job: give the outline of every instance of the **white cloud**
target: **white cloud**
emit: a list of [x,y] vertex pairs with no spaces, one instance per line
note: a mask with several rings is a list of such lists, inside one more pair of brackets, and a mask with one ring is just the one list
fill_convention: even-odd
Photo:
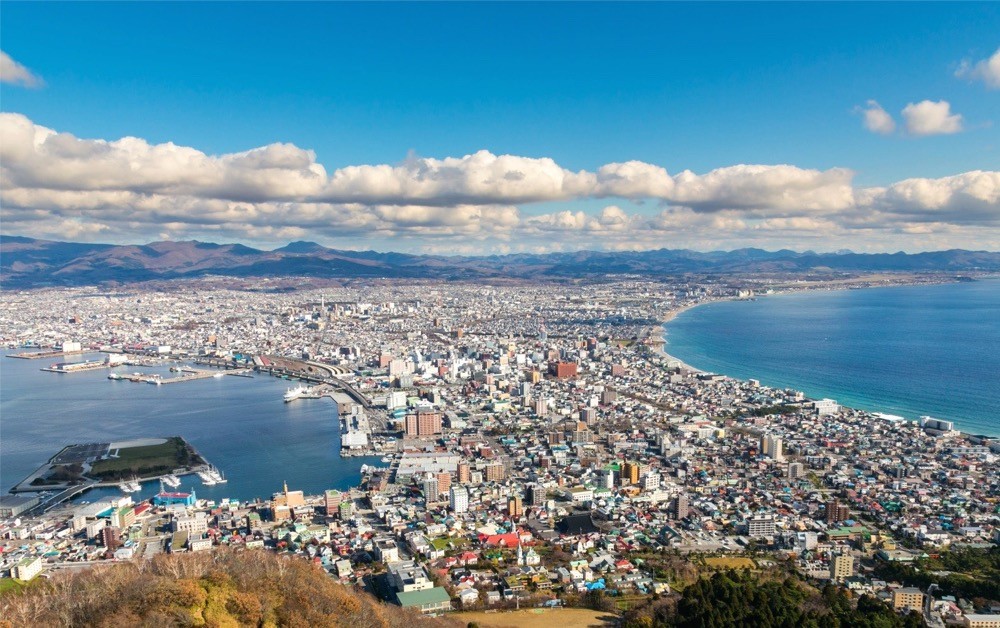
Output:
[[0,50],[0,82],[17,85],[30,88],[36,88],[44,85],[44,81],[38,76],[33,73],[27,68],[13,59],[6,53]]
[[685,170],[674,177],[675,189],[668,200],[701,211],[715,211],[725,209],[743,209],[769,214],[782,214],[787,212],[835,210],[848,208],[853,204],[852,171],[842,168],[835,168],[824,171],[800,168],[790,165],[752,165],[742,164],[713,170],[703,176]]
[[995,89],[1000,89],[1000,47],[990,57],[974,63],[968,60],[963,60],[956,72],[956,76],[972,80],[981,80],[988,88]]
[[686,170],[672,177],[663,167],[636,161],[606,164],[594,172],[565,170],[552,159],[493,154],[484,150],[463,157],[442,159],[411,157],[399,165],[358,165],[337,169],[329,177],[313,152],[288,144],[274,144],[239,153],[214,156],[173,143],[151,144],[140,138],[128,137],[112,141],[82,139],[39,126],[21,114],[0,114],[0,129],[6,141],[0,146],[1,182],[8,188],[109,192],[122,191],[251,202],[314,202],[414,206],[503,205],[593,197],[649,198],[689,206],[701,211],[739,208],[770,212],[838,208],[851,205],[851,172],[845,169],[813,170],[787,165],[740,165],[717,169],[701,176]]
[[335,171],[320,196],[325,200],[336,202],[373,202],[403,204],[416,202],[447,205],[458,203],[532,202],[565,199],[587,194],[593,189],[595,178],[592,173],[582,172],[574,173],[560,167],[551,158],[532,158],[509,155],[498,155],[482,150],[464,157],[439,159],[411,157],[399,165],[371,165],[351,166]]
[[989,223],[1000,223],[1000,171],[972,171],[939,179],[917,178],[907,179],[883,188],[873,188],[859,193],[859,206],[875,209],[885,213],[919,215],[930,217],[935,220],[957,224],[982,222]]
[[[351,165],[328,174],[312,151],[281,143],[218,156],[171,143],[151,144],[133,136],[111,141],[84,139],[42,127],[20,114],[0,114],[0,193],[4,232],[47,237],[134,240],[146,237],[205,237],[263,241],[315,238],[355,248],[385,241],[383,248],[439,247],[448,252],[472,245],[476,251],[599,248],[631,249],[670,246],[725,247],[776,244],[790,247],[814,237],[821,243],[843,238],[834,248],[855,247],[858,241],[877,242],[921,234],[961,246],[1000,239],[1000,171],[975,171],[937,179],[909,179],[878,188],[855,188],[851,169],[811,169],[790,165],[737,164],[700,174],[685,170],[673,175],[657,165],[636,161],[609,163],[590,171],[569,171],[549,158],[495,155],[487,151],[443,159],[412,157],[397,165]],[[595,198],[619,199],[597,211],[568,206],[572,201]],[[518,205],[557,201],[560,211],[523,214]],[[646,199],[659,202],[655,209],[632,204]]]
[[869,100],[866,104],[866,108],[860,110],[863,116],[863,123],[866,129],[874,133],[885,135],[891,134],[896,128],[896,123],[892,116],[886,111],[881,106],[876,100]]
[[951,112],[949,101],[935,101],[925,100],[918,103],[909,103],[902,111],[907,131],[910,135],[919,136],[946,134],[953,134],[962,131],[963,125],[962,116]]

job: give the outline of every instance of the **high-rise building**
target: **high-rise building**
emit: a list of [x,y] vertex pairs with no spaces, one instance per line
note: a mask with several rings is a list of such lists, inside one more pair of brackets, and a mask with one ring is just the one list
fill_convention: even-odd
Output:
[[506,469],[502,462],[494,462],[485,466],[485,477],[486,481],[503,481],[506,477]]
[[923,613],[925,600],[924,593],[919,589],[915,587],[905,587],[894,590],[893,595],[893,607],[895,611],[904,610],[915,611],[919,613]]
[[438,485],[438,495],[449,493],[452,482],[452,478],[449,472],[442,472],[435,475]]
[[553,362],[549,364],[549,374],[559,379],[576,377],[578,374],[578,365],[574,362],[566,362],[561,361],[557,362]]
[[451,510],[455,513],[462,513],[468,511],[469,500],[468,491],[464,486],[451,486],[449,504]]
[[548,412],[547,402],[545,398],[540,395],[534,402],[534,411],[537,416],[544,416]]
[[671,505],[671,515],[673,519],[678,520],[686,518],[689,513],[689,503],[688,496],[682,492],[675,497]]
[[573,432],[572,438],[574,443],[592,443],[594,440],[594,434],[588,429],[586,429],[586,425],[582,424],[584,429],[578,429]]
[[805,475],[805,466],[801,463],[796,462],[789,464],[787,473],[788,479],[793,480],[797,479]]
[[623,483],[634,484],[638,483],[640,475],[640,465],[636,462],[625,462],[622,472],[622,479]]
[[826,523],[831,524],[850,519],[850,509],[848,505],[842,504],[837,499],[833,499],[826,502]]
[[527,489],[527,498],[529,505],[536,507],[544,506],[546,499],[546,490],[540,484],[530,484]]
[[769,435],[765,435],[761,441],[761,448],[764,455],[774,460],[783,460],[782,444],[782,440],[780,437],[776,437]]
[[458,462],[457,470],[458,482],[461,484],[468,484],[470,481],[471,469],[469,463],[465,461]]
[[615,485],[615,474],[614,470],[609,468],[601,470],[598,476],[599,478],[599,486],[608,489],[613,489]]
[[102,544],[104,547],[110,550],[114,550],[121,545],[120,536],[120,529],[114,526],[106,526],[100,532]]
[[433,411],[422,410],[405,416],[405,432],[407,437],[419,437],[436,435],[442,433],[442,417],[440,412]]
[[775,522],[773,516],[763,515],[756,515],[748,520],[748,535],[752,538],[756,538],[775,535],[776,530]]
[[659,472],[653,471],[649,471],[641,476],[642,484],[642,489],[645,491],[652,491],[656,490],[660,487],[661,479]]
[[830,576],[833,581],[841,583],[854,575],[854,557],[849,554],[843,553],[832,556],[830,564]]
[[508,516],[515,519],[520,518],[523,513],[523,506],[521,496],[513,495],[508,498]]
[[425,499],[428,502],[436,501],[439,494],[439,487],[437,478],[434,475],[425,479],[423,485],[423,491]]
[[339,505],[338,510],[339,518],[343,521],[350,519],[353,514],[353,502],[350,500],[345,500]]
[[330,489],[332,490],[326,490],[324,496],[324,501],[325,511],[327,516],[337,516],[339,507],[343,500],[343,494],[339,491]]

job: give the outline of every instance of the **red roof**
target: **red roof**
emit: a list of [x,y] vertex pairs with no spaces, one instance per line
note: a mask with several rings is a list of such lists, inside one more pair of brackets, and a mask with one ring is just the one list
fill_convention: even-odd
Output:
[[509,534],[491,535],[486,537],[485,544],[489,546],[493,546],[516,547],[519,541],[518,535],[514,533],[507,533]]

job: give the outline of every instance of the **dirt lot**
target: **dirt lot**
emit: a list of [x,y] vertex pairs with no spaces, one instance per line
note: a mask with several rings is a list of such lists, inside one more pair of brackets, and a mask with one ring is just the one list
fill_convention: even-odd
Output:
[[705,564],[709,567],[728,569],[754,569],[757,567],[753,560],[743,557],[709,557],[704,559]]
[[542,609],[534,608],[517,611],[489,613],[483,612],[465,612],[449,614],[449,616],[464,623],[475,622],[483,628],[549,628],[553,626],[566,627],[593,627],[610,628],[619,618],[609,613],[584,609]]

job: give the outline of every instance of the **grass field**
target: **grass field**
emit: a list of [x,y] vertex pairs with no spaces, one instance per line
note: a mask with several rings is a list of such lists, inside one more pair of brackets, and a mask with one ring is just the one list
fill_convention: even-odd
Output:
[[27,584],[12,578],[2,578],[0,581],[0,595],[9,592],[21,591]]
[[750,558],[740,557],[706,557],[704,560],[706,566],[721,569],[756,569],[756,564]]
[[613,625],[619,618],[606,612],[575,608],[563,609],[545,609],[534,608],[517,611],[489,613],[485,612],[465,612],[448,614],[463,623],[475,623],[484,628],[550,628],[554,626],[565,627],[594,627],[607,628]]
[[168,472],[178,467],[188,465],[191,461],[190,452],[185,442],[180,437],[174,437],[161,444],[119,449],[118,457],[97,461],[92,467],[89,475],[96,478],[107,479],[116,479],[127,478],[133,475],[147,475]]

